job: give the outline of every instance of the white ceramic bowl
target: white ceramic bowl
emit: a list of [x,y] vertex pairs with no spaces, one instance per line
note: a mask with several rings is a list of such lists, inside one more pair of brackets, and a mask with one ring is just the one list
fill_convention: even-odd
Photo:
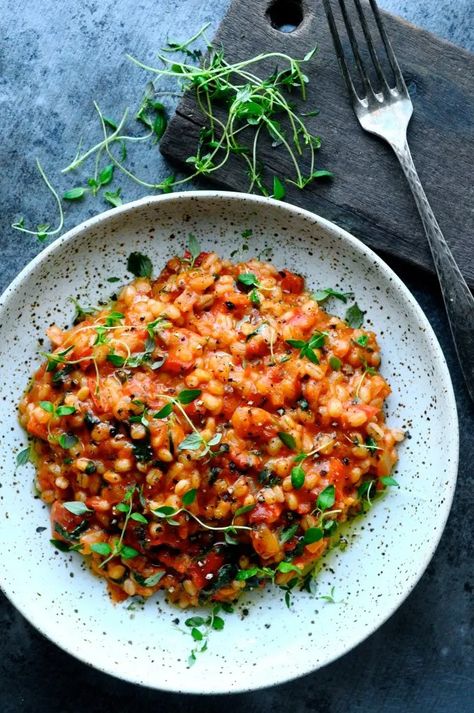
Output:
[[[101,670],[138,684],[174,691],[206,693],[242,691],[279,683],[319,668],[350,650],[380,626],[401,604],[425,570],[441,536],[454,494],[458,455],[458,424],[451,382],[443,354],[426,317],[402,282],[372,251],[339,227],[304,210],[268,199],[242,194],[208,191],[146,198],[92,218],[53,243],[25,268],[0,299],[0,390],[3,400],[0,416],[1,584],[8,598],[35,627],[66,651]],[[78,555],[58,553],[50,544],[48,508],[32,496],[33,468],[30,464],[15,470],[15,455],[27,442],[17,421],[16,406],[33,370],[40,362],[38,341],[51,321],[65,325],[71,322],[72,306],[66,299],[72,295],[87,305],[109,297],[115,287],[105,279],[114,275],[127,282],[126,259],[134,249],[150,256],[158,273],[167,258],[182,251],[190,231],[197,236],[204,250],[216,250],[227,257],[241,242],[242,230],[253,229],[250,243],[255,254],[270,245],[275,264],[304,274],[313,288],[338,287],[354,293],[381,341],[383,359],[382,370],[394,389],[386,408],[390,425],[407,428],[411,436],[401,446],[396,477],[401,487],[391,489],[364,518],[359,518],[352,524],[349,548],[330,553],[319,576],[317,596],[297,592],[291,611],[285,605],[281,590],[257,592],[244,597],[235,613],[226,616],[225,631],[212,633],[208,649],[193,667],[186,667],[192,639],[172,625],[177,617],[182,625],[187,614],[166,604],[159,595],[135,611],[110,603],[103,580],[93,577]],[[334,585],[336,605],[320,600]]]

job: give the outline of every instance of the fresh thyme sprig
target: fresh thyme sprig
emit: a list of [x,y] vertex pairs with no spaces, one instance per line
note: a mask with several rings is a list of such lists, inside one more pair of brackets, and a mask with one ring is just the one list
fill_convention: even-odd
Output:
[[188,665],[191,666],[195,664],[197,659],[197,655],[206,651],[208,646],[208,641],[210,633],[214,630],[221,631],[225,625],[225,620],[218,615],[223,610],[227,613],[232,613],[234,610],[230,604],[224,602],[220,604],[215,604],[212,608],[210,613],[207,617],[197,616],[188,617],[185,621],[185,626],[189,628],[191,636],[195,644],[188,658]]

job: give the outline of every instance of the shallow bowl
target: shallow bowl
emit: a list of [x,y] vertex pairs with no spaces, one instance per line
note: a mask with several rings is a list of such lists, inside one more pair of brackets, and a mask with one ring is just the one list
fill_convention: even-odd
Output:
[[[375,631],[402,603],[427,567],[441,536],[453,497],[458,461],[458,425],[452,386],[443,354],[427,319],[407,288],[384,262],[354,237],[321,217],[287,204],[245,194],[206,191],[151,197],[111,210],[81,224],[48,247],[21,272],[0,299],[0,392],[4,401],[0,415],[0,448],[1,498],[0,540],[2,544],[1,586],[11,601],[38,630],[69,653],[103,671],[135,683],[169,691],[207,693],[243,691],[276,684],[310,672],[338,658]],[[126,270],[127,256],[137,250],[151,257],[157,274],[168,258],[182,252],[190,232],[197,236],[203,249],[228,256],[242,245],[242,232],[252,229],[248,256],[269,248],[273,264],[304,274],[311,288],[331,287],[353,292],[366,315],[365,323],[377,332],[382,350],[382,372],[394,389],[385,408],[390,425],[407,429],[410,437],[399,447],[400,459],[395,475],[401,486],[386,493],[365,517],[357,518],[348,530],[349,548],[328,553],[316,581],[316,594],[296,593],[288,610],[280,590],[255,592],[244,597],[233,614],[226,615],[224,632],[212,632],[208,649],[191,668],[186,664],[193,641],[183,624],[187,614],[165,603],[160,594],[144,604],[111,605],[104,581],[93,576],[77,554],[62,554],[51,547],[47,506],[33,496],[33,465],[15,467],[15,454],[27,444],[17,420],[17,404],[33,370],[40,364],[40,341],[48,324],[69,325],[72,317],[71,295],[86,305],[109,299],[115,287],[106,278],[131,279]],[[323,599],[333,588],[335,604]],[[328,310],[342,313],[338,305],[329,303]]]

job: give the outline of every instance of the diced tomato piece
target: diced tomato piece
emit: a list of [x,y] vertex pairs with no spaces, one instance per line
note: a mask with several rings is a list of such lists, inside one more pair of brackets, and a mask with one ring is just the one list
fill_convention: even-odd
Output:
[[223,413],[226,418],[229,419],[239,406],[241,402],[241,396],[237,392],[232,390],[232,391],[228,393],[224,393]]
[[101,498],[106,500],[114,505],[122,501],[127,491],[127,484],[118,484],[113,484],[103,488],[101,492]]
[[220,568],[224,562],[224,556],[212,550],[207,555],[192,563],[187,573],[197,588],[201,589],[212,583],[212,581]]
[[110,409],[110,404],[105,390],[100,388],[100,381],[98,382],[96,376],[92,377],[88,377],[87,381],[89,390],[89,394],[94,406],[94,410],[98,413],[102,414],[107,413]]
[[375,415],[379,413],[380,409],[376,407],[366,404],[359,403],[361,404],[357,404],[357,408],[360,410],[364,411],[367,415],[368,416],[368,420],[371,420]]
[[30,416],[27,425],[27,432],[34,436],[42,439],[47,440],[48,435],[47,424],[43,424],[38,421],[34,416]]
[[292,564],[296,566],[304,568],[309,564],[319,559],[326,549],[328,545],[328,539],[322,539],[315,543],[306,546],[304,552],[300,555],[296,557],[292,560]]
[[309,502],[300,502],[297,509],[298,514],[304,515],[309,514],[313,507],[311,503]]
[[[87,344],[79,349],[75,348],[72,352],[74,360],[79,359],[90,356],[92,357],[93,353],[93,348]],[[91,362],[85,361],[78,364],[79,368],[88,368]],[[68,356],[67,358],[73,358]]]
[[120,586],[115,584],[109,580],[107,583],[108,589],[110,593],[110,596],[113,602],[119,603],[124,601],[129,597],[126,593]]
[[249,522],[254,523],[267,523],[267,524],[276,522],[280,517],[283,507],[281,503],[268,504],[266,503],[258,503],[256,507],[248,514]]
[[343,464],[340,458],[332,457],[327,460],[320,463],[321,470],[325,471],[325,476],[330,484],[334,484],[336,490],[335,494],[336,502],[342,498],[344,494],[344,489],[347,485],[351,485],[349,474],[348,467]]
[[184,409],[189,417],[193,418],[197,416],[206,412],[206,410],[203,404],[197,400],[196,400],[185,406]]
[[[198,267],[202,264],[203,260],[210,254],[207,252],[202,251],[196,258],[194,262],[194,266]],[[184,258],[189,260],[192,257],[190,252],[186,249],[183,256]]]
[[39,368],[36,373],[35,375],[35,379],[36,381],[40,381],[44,375],[46,371],[47,367],[47,363],[45,361]]
[[285,271],[285,275],[282,280],[280,284],[283,292],[297,294],[301,294],[304,289],[304,278],[296,274],[289,272]]
[[335,483],[340,481],[346,479],[348,474],[347,471],[347,466],[345,466],[339,458],[329,458],[329,477],[331,481]]
[[316,314],[310,313],[303,313],[302,311],[298,311],[288,319],[288,323],[294,330],[293,335],[295,335],[299,330],[300,336],[306,335],[310,330],[314,329],[317,319]]
[[167,358],[164,364],[161,368],[161,371],[165,371],[169,373],[178,375],[183,373],[187,371],[192,368],[194,364],[194,360],[184,361],[170,354]]
[[265,339],[262,335],[256,335],[247,342],[245,352],[247,359],[251,359],[257,357],[263,356],[269,353],[269,345]]

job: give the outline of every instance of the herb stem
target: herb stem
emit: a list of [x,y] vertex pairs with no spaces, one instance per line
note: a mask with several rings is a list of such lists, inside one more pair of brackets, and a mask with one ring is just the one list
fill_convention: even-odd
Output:
[[203,25],[198,32],[186,41],[179,44],[179,50],[172,47],[168,48],[163,48],[162,51],[172,53],[177,51],[181,51],[185,49],[199,38],[203,36],[207,44],[210,45],[205,35],[205,31],[207,30],[211,23],[209,22]]
[[231,530],[241,530],[250,531],[253,529],[249,526],[235,525],[231,524],[226,526],[212,526],[202,521],[201,519],[186,508],[180,508],[174,512],[169,516],[174,518],[178,515],[183,512],[187,513],[190,516],[202,527],[209,530],[216,531],[221,531],[225,532]]
[[41,231],[39,226],[36,231],[30,230],[23,227],[17,223],[12,225],[13,228],[21,232],[37,236],[41,234],[45,236],[51,236],[61,232],[64,225],[64,215],[61,200],[58,194],[50,182],[44,171],[38,158],[36,160],[37,168],[44,182],[56,201],[58,207],[59,217],[59,222],[57,227],[53,230],[49,230],[49,226],[43,231]]
[[[128,108],[126,108],[119,123],[116,130],[111,134],[107,135],[105,124],[102,125],[105,130],[105,136],[104,140],[98,143],[83,154],[77,158],[66,167],[62,169],[62,173],[66,173],[76,168],[97,151],[105,147],[107,149],[108,144],[118,137],[126,121],[128,114]],[[94,105],[100,116],[103,117],[96,102],[94,100]],[[125,137],[119,137],[123,140]]]

